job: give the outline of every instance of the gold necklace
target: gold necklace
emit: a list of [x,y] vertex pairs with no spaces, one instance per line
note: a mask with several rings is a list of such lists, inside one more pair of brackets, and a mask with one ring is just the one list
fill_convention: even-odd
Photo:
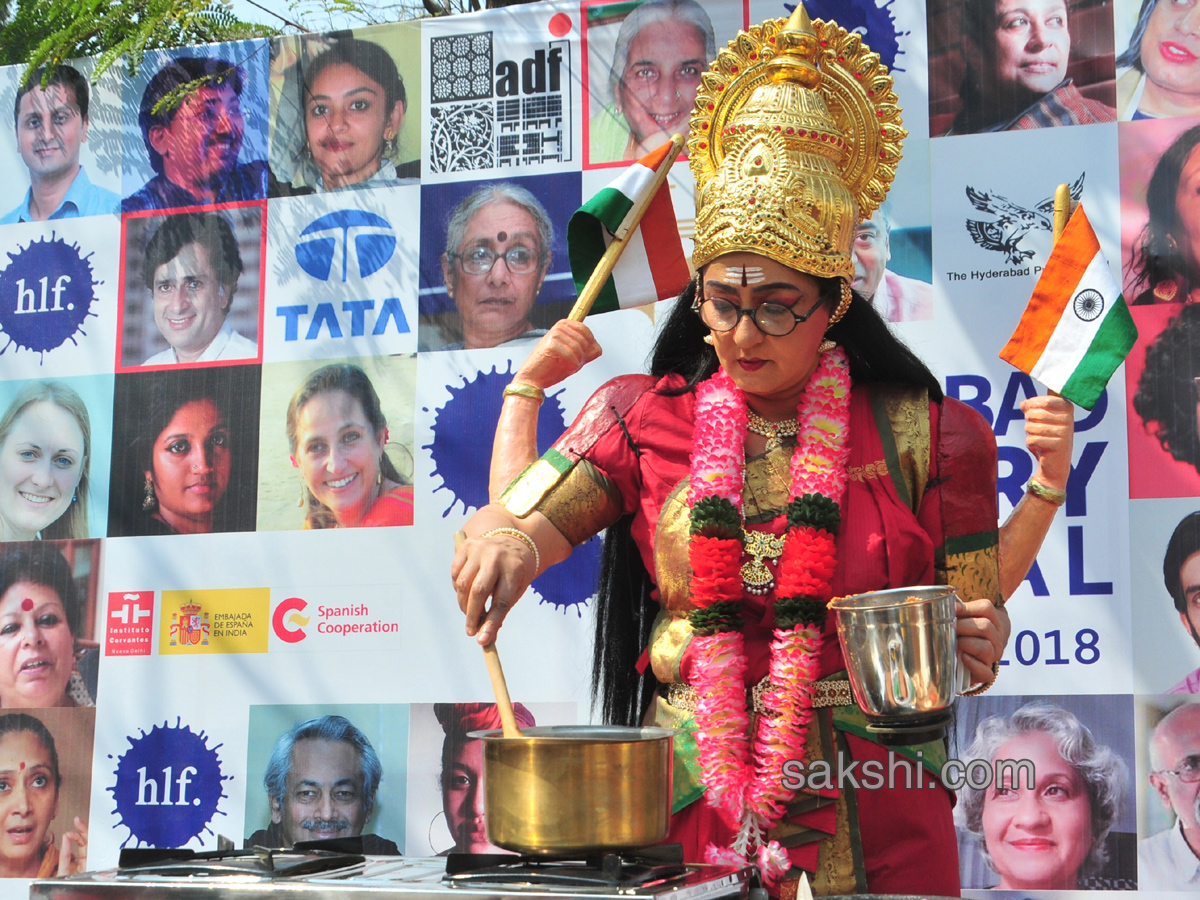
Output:
[[769,451],[780,447],[782,443],[781,438],[797,436],[799,430],[799,419],[791,419],[776,423],[771,422],[760,416],[748,408],[748,431],[767,438],[766,449]]

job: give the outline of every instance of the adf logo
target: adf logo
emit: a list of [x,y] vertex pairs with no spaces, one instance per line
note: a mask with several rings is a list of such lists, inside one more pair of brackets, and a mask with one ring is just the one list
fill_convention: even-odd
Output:
[[272,617],[272,627],[275,634],[280,640],[289,643],[297,643],[305,639],[307,633],[302,629],[310,623],[310,617],[301,615],[308,605],[306,601],[297,597],[291,597],[281,602],[276,608]]
[[159,654],[234,653],[266,653],[268,648],[269,589],[265,588],[187,591],[163,591],[161,595],[162,621],[159,643]]

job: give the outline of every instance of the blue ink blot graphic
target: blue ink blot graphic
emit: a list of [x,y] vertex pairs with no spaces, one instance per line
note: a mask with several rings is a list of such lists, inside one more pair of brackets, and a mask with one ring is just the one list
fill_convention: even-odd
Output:
[[120,757],[115,771],[116,783],[107,789],[115,799],[115,813],[130,833],[122,847],[132,840],[139,846],[178,848],[205,832],[213,833],[208,827],[216,814],[226,815],[216,807],[224,796],[222,783],[234,776],[223,776],[217,751],[223,744],[208,748],[205,733],[195,734],[177,718],[176,726],[154,726],[148,734],[143,731],[140,737],[128,737],[130,749]]
[[[876,0],[806,0],[805,7],[812,19],[833,20],[850,32],[860,34],[871,50],[879,54],[884,65],[891,71],[906,71],[903,66],[897,65],[896,58],[905,51],[900,48],[898,38],[909,35],[909,31],[897,32],[894,17],[889,8],[895,0],[878,4]],[[783,3],[785,9],[789,15],[795,8],[795,4]]]
[[[434,474],[443,480],[434,492],[445,489],[451,492],[452,500],[442,515],[446,518],[460,501],[465,514],[488,503],[488,480],[492,439],[503,403],[503,389],[512,379],[512,360],[505,371],[498,373],[494,365],[489,374],[481,371],[470,382],[464,377],[462,387],[446,386],[452,397],[436,412],[432,443],[421,448],[430,451],[435,464]],[[563,609],[585,605],[594,594],[599,572],[601,541],[595,538],[576,548],[567,561],[549,569],[533,582],[532,588],[542,597],[542,601]],[[547,395],[538,419],[537,440],[539,452],[544,452],[562,435],[566,426],[563,407],[557,395]]]
[[93,274],[89,255],[82,257],[78,245],[69,245],[52,233],[50,238],[35,240],[28,246],[8,255],[10,263],[0,275],[0,328],[8,338],[0,354],[13,344],[43,355],[70,340],[74,343],[76,331],[83,335],[82,325],[95,301]]

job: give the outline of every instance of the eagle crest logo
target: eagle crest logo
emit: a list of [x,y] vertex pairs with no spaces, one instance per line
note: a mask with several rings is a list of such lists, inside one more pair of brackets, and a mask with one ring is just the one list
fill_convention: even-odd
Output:
[[[1043,200],[1030,210],[999,194],[980,190],[969,185],[965,188],[967,197],[975,208],[994,216],[993,221],[967,219],[965,225],[973,241],[982,248],[1003,253],[1010,264],[1019,265],[1034,255],[1033,251],[1020,249],[1020,243],[1030,231],[1039,230],[1051,231],[1053,227],[1054,196]],[[1086,173],[1082,173],[1070,188],[1071,199],[1075,204],[1080,200]]]

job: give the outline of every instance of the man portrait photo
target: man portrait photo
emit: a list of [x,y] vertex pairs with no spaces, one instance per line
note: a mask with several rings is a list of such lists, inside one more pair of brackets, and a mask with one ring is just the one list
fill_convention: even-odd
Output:
[[[1182,626],[1194,643],[1200,648],[1200,511],[1185,516],[1175,528],[1168,542],[1164,555],[1162,567],[1164,584],[1172,600]],[[1186,693],[1191,694],[1200,693],[1200,668],[1197,668],[1167,692],[1173,694]]]
[[221,58],[182,56],[171,60],[150,79],[139,102],[138,123],[151,168],[156,173],[145,185],[122,201],[125,212],[195,206],[265,198],[268,173],[266,160],[239,162],[247,126],[241,101],[246,78],[243,68]]
[[1165,810],[1175,821],[1171,827],[1138,841],[1139,890],[1200,892],[1200,704],[1186,703],[1168,712],[1153,729],[1149,744],[1149,782]]
[[[237,235],[223,212],[185,213],[165,216],[141,249],[140,278],[131,277],[134,271],[126,270],[126,318],[135,319],[151,311],[155,329],[168,346],[140,363],[149,366],[253,359],[258,358],[258,345],[235,330],[229,322],[230,313],[239,298],[239,284],[244,268]],[[137,366],[138,358],[129,358],[137,349],[154,346],[149,340],[138,343],[123,337],[123,363]],[[238,311],[245,318],[249,312],[257,322],[258,300],[255,289],[253,302],[240,301],[247,309]],[[145,286],[145,303],[136,295],[138,279]],[[131,255],[129,234],[145,234],[135,230],[126,234],[127,256]],[[147,336],[155,334],[147,327],[143,327]]]
[[276,740],[263,777],[271,812],[271,825],[252,834],[245,842],[248,847],[259,846],[290,849],[297,842],[363,836],[362,852],[371,855],[400,855],[397,843],[372,834],[363,834],[364,827],[371,816],[383,771],[379,757],[364,733],[343,716],[325,714],[299,723]]
[[45,68],[39,68],[18,88],[14,105],[14,123],[17,148],[29,175],[29,187],[22,202],[0,219],[0,224],[6,224],[119,213],[120,197],[113,192],[92,184],[80,160],[82,145],[88,141],[90,91],[87,78],[71,66],[63,64],[51,69],[48,78]]
[[892,260],[891,242],[891,205],[885,202],[870,217],[858,225],[853,246],[854,277],[851,286],[872,303],[883,319],[890,322],[929,320],[932,316],[932,286],[927,282],[901,275],[889,269],[887,264]]

